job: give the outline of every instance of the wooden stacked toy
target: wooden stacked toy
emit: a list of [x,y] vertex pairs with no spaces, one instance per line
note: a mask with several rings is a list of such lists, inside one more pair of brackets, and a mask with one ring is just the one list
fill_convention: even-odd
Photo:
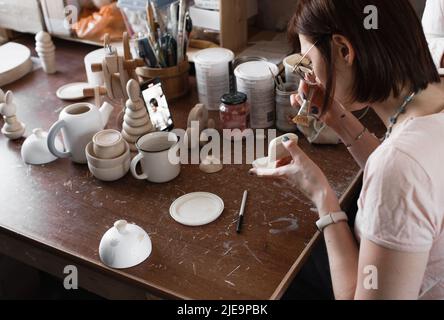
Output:
[[53,43],[51,37],[47,32],[42,31],[37,34],[35,38],[36,42],[36,50],[41,61],[43,69],[47,74],[54,74],[57,70],[56,65],[55,52],[56,48]]
[[146,107],[144,101],[142,100],[139,83],[134,80],[130,80],[127,85],[127,91],[129,98],[126,104],[126,108],[123,125],[122,136],[128,143],[130,145],[131,151],[136,152],[137,150],[135,144],[138,139],[148,133],[154,131],[154,129]]
[[11,91],[8,91],[5,96],[0,89],[0,114],[3,116],[5,123],[1,131],[7,138],[13,140],[21,138],[25,132],[25,125],[19,121],[16,116],[16,106],[13,102],[13,95]]

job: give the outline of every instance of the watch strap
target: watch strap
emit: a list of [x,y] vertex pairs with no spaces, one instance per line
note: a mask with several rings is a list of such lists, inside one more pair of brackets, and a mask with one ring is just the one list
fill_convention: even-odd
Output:
[[316,224],[320,232],[323,232],[325,228],[333,224],[336,224],[340,222],[347,221],[348,221],[348,218],[345,212],[333,212],[335,213],[330,213],[317,221]]

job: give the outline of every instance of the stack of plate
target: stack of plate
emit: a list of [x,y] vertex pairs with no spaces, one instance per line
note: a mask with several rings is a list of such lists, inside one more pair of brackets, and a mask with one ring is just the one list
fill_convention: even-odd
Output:
[[31,59],[31,51],[26,47],[22,45],[12,42],[10,42],[0,47],[0,57],[2,57],[0,60],[0,86],[4,86],[18,80],[23,77],[27,74],[32,71],[33,67]]

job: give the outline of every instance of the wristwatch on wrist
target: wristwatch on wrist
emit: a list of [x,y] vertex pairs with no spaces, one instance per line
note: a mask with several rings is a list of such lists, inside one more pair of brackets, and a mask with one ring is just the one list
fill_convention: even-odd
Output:
[[343,221],[348,221],[348,218],[345,212],[336,212],[334,213],[330,213],[317,221],[316,224],[320,232],[323,232],[325,228],[333,224],[336,224]]

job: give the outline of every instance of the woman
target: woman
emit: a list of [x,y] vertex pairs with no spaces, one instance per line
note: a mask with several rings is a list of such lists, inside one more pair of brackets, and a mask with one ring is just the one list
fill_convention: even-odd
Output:
[[444,0],[427,0],[422,22],[427,39],[428,40],[430,49],[436,65],[439,68],[444,68]]
[[[311,112],[335,130],[356,160],[365,170],[363,189],[360,196],[354,234],[347,224],[337,197],[323,173],[296,144],[288,141],[285,145],[292,157],[280,160],[276,170],[252,170],[252,174],[265,178],[284,179],[302,191],[317,207],[327,249],[335,299],[444,299],[444,171],[441,165],[444,161],[444,93],[419,20],[409,2],[404,0],[372,0],[378,11],[378,29],[367,29],[364,23],[367,0],[301,0],[289,27],[290,37],[302,47],[302,52],[310,59],[319,87]],[[350,113],[370,105],[388,128],[386,139],[382,144]],[[293,102],[302,102],[295,95]],[[307,92],[304,84],[301,89]]]

